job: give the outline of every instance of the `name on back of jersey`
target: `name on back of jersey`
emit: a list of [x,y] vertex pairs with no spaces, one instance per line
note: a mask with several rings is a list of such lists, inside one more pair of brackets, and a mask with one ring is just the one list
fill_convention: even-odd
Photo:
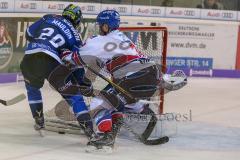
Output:
[[[68,39],[72,39],[73,37],[73,35],[71,34],[73,33],[76,40],[79,41],[80,41],[80,38],[78,33],[75,29],[71,23],[64,19],[63,18],[63,22],[60,21],[56,19],[55,18],[52,22],[52,24],[55,24],[57,26],[64,32]],[[66,24],[62,23],[65,22]],[[67,23],[68,26],[66,26]],[[71,32],[72,30],[72,33]]]

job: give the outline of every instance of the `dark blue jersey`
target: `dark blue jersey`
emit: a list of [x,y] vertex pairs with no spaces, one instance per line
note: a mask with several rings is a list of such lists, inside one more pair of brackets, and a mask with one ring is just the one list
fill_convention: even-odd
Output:
[[73,26],[70,21],[69,21],[63,17],[58,15],[46,15],[34,23],[29,27],[28,28],[26,32],[26,38],[29,42],[26,48],[25,54],[32,54],[42,52],[48,54],[59,62],[62,63],[61,58],[61,50],[66,49],[68,49],[72,51],[78,51],[79,47],[83,46],[82,45],[82,42],[79,35],[77,31]]

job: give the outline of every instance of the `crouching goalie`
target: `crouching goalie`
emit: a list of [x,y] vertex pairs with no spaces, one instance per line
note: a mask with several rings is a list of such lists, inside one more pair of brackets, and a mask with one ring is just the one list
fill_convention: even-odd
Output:
[[[100,35],[88,39],[85,44],[80,50],[81,57],[84,62],[88,61],[87,64],[96,63],[107,72],[111,74],[112,81],[126,91],[130,96],[123,93],[113,86],[109,85],[100,92],[100,94],[95,96],[90,105],[90,109],[95,111],[93,116],[96,123],[99,135],[102,135],[102,141],[90,141],[89,145],[99,148],[103,146],[113,146],[114,144],[115,138],[122,124],[123,112],[131,112],[145,114],[155,114],[147,105],[140,102],[139,100],[148,100],[161,88],[165,88],[169,90],[178,90],[186,84],[186,79],[174,80],[172,76],[166,75],[163,76],[160,72],[160,67],[138,51],[132,41],[128,37],[118,30],[120,23],[120,17],[119,13],[113,10],[104,10],[97,17],[97,21],[99,28]],[[71,53],[62,59],[65,61],[71,61]],[[107,48],[108,44],[111,44],[115,46],[123,46],[121,47]],[[76,64],[76,61],[71,63]],[[150,136],[149,132],[147,138]]]

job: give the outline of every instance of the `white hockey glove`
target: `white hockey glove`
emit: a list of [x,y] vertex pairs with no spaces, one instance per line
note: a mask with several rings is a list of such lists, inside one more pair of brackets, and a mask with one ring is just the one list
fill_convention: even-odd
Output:
[[174,70],[174,73],[170,75],[171,74],[164,74],[163,76],[163,80],[164,88],[170,91],[174,91],[180,89],[186,85],[187,83],[187,77],[184,72],[180,70],[176,70],[175,72]]
[[79,67],[82,66],[81,59],[80,61],[79,55],[76,50],[75,52],[72,51],[67,49],[63,49],[61,52],[61,59],[65,65],[71,68],[75,67]]

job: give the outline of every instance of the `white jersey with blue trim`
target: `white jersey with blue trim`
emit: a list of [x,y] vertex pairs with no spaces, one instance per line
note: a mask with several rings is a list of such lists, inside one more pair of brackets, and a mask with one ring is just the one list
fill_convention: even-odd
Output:
[[78,51],[80,45],[81,47],[82,43],[82,42],[79,35],[77,31],[72,24],[68,20],[61,16],[57,15],[53,15],[49,14],[51,15],[46,15],[42,18],[37,21],[27,28],[26,34],[26,38],[29,42],[26,47],[25,54],[44,53],[48,54],[49,55],[55,59],[60,63],[62,63],[61,56],[61,50],[64,49],[68,49],[72,51]]

